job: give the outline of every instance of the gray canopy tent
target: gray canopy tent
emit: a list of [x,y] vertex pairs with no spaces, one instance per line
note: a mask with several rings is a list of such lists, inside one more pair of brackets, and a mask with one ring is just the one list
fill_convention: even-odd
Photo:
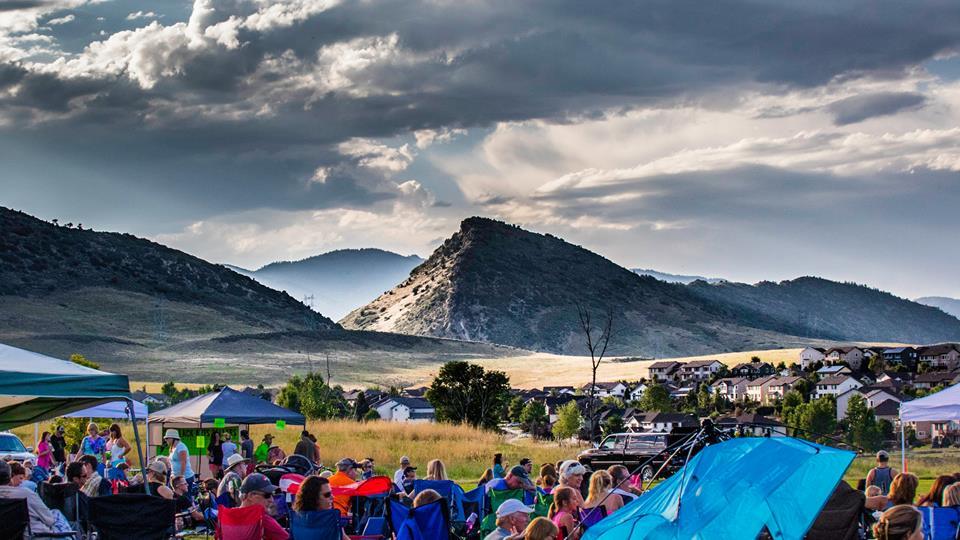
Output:
[[129,405],[130,419],[132,423],[139,456],[142,464],[143,459],[135,411],[129,389],[128,376],[109,373],[89,368],[78,364],[3,344],[0,344],[0,429],[7,429],[57,417],[107,402],[126,401]]
[[[280,420],[287,424],[305,426],[306,420],[303,415],[272,403],[259,397],[235,390],[229,387],[225,387],[217,391],[207,393],[155,412],[149,415],[150,427],[157,432],[150,439],[157,441],[162,440],[162,434],[166,428],[184,428],[195,429],[220,428],[217,423],[222,422],[221,426],[245,426],[263,424],[273,424]],[[200,469],[205,456],[197,453],[197,468]]]

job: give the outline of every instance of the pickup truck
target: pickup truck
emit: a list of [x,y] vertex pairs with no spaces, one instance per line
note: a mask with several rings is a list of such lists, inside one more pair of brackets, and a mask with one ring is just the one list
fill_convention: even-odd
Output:
[[[582,452],[577,460],[589,470],[593,471],[607,468],[613,465],[622,465],[635,474],[639,472],[644,481],[649,481],[665,462],[672,450],[668,452],[667,448],[690,435],[697,428],[678,428],[670,433],[620,433],[607,435],[596,447]],[[687,457],[687,451],[677,453],[660,478],[668,476],[683,466]],[[699,444],[690,455],[693,455],[703,447]],[[640,465],[648,461],[641,470],[637,470]]]

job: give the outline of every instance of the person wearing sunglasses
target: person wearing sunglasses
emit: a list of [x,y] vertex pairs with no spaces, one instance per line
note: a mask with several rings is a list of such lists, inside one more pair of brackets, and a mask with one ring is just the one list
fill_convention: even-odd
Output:
[[[204,517],[197,506],[195,501],[189,496],[189,485],[183,476],[178,475],[173,479],[171,483],[176,504],[176,512],[180,518],[184,518],[179,521],[177,529],[181,530],[191,525],[204,522]],[[192,523],[185,519],[188,515]]]
[[273,497],[277,489],[265,475],[255,472],[244,479],[240,488],[241,500],[240,508],[259,505],[263,507],[264,511],[261,521],[263,529],[263,540],[288,540],[290,536],[277,522],[272,515],[276,513],[276,504]]
[[[310,476],[302,482],[293,505],[294,512],[305,512],[329,510],[333,508],[333,497],[332,488],[328,479],[317,476]],[[348,540],[347,536],[341,529],[342,540]]]

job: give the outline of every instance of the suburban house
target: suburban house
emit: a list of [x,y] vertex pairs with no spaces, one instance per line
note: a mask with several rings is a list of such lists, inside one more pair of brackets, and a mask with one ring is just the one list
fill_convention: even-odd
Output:
[[388,397],[370,406],[379,413],[381,420],[399,422],[433,422],[435,419],[435,410],[429,401],[421,398],[411,397]]
[[796,376],[784,376],[782,377],[776,377],[772,383],[768,385],[767,398],[769,402],[773,402],[779,399],[783,399],[784,395],[792,389],[803,378]]
[[546,394],[556,395],[567,394],[572,395],[576,393],[575,387],[571,386],[545,386],[542,391]]
[[731,374],[734,376],[752,378],[765,377],[774,375],[775,369],[773,365],[763,362],[750,362],[739,364],[730,370]]
[[668,433],[679,427],[696,427],[698,424],[698,420],[694,415],[681,413],[646,412],[637,414],[630,418],[626,424],[631,431],[655,432]]
[[942,385],[950,385],[958,376],[958,374],[954,372],[941,372],[928,372],[916,376],[913,383],[915,388],[920,389],[928,389]]
[[807,370],[811,365],[824,361],[826,349],[817,347],[806,347],[799,353],[799,364],[801,369]]
[[758,378],[752,381],[747,384],[747,392],[748,398],[752,401],[765,404],[767,403],[768,397],[769,386],[777,380],[777,377],[772,376]]
[[885,365],[890,366],[904,365],[911,369],[914,369],[919,359],[919,355],[917,349],[910,347],[897,347],[895,348],[887,348],[883,350],[883,357]]
[[[601,398],[611,396],[621,398],[626,394],[627,390],[626,385],[620,382],[597,382],[595,385],[594,395]],[[589,383],[580,388],[583,394],[588,395],[590,394],[591,384]]]
[[149,406],[165,406],[169,404],[169,399],[165,394],[159,393],[149,393],[142,390],[136,390],[131,393],[131,397],[135,400]]
[[704,381],[709,379],[725,365],[718,360],[713,359],[711,360],[700,360],[688,362],[681,365],[679,369],[679,375],[681,380],[686,381]]
[[898,424],[900,403],[891,399],[878,404],[873,409],[875,417],[879,420],[886,420],[892,423],[896,427]]
[[629,400],[633,401],[637,401],[641,399],[648,386],[643,383],[638,383],[628,392]]
[[853,388],[844,392],[836,397],[836,412],[837,420],[841,420],[846,417],[849,406],[850,399],[855,395],[861,396],[864,400],[868,408],[876,410],[877,407],[888,401],[893,402],[897,410],[899,410],[899,405],[904,399],[904,397],[889,389],[864,386],[857,388]]
[[847,375],[835,375],[820,380],[816,385],[814,393],[814,398],[819,398],[830,395],[834,396],[838,396],[849,390],[862,387],[864,385],[856,379]]
[[960,366],[960,351],[956,344],[948,343],[946,344],[941,344],[925,347],[921,347],[919,351],[919,361],[933,366],[944,367],[950,370],[953,370]]
[[825,355],[825,362],[833,364],[840,363],[846,363],[852,370],[859,370],[864,359],[864,350],[858,347],[852,346],[847,347],[837,347],[829,349]]
[[556,422],[558,418],[558,412],[560,408],[570,402],[585,402],[589,401],[589,398],[582,396],[577,396],[565,393],[554,395],[549,395],[541,399],[543,400],[550,423]]
[[675,373],[680,367],[681,363],[673,361],[660,361],[652,363],[648,368],[648,376],[649,380],[662,381],[672,380]]
[[841,365],[828,365],[820,368],[816,372],[818,379],[823,379],[831,376],[844,375],[851,375],[853,372],[849,367]]
[[786,427],[778,421],[755,413],[746,413],[739,416],[726,416],[718,418],[716,422],[719,428],[728,429],[734,429],[739,433],[745,435],[761,437],[765,436],[778,437],[787,436]]
[[747,396],[747,387],[749,380],[742,377],[731,377],[729,378],[723,378],[716,381],[711,385],[711,392],[721,395],[730,402],[735,402],[744,400]]

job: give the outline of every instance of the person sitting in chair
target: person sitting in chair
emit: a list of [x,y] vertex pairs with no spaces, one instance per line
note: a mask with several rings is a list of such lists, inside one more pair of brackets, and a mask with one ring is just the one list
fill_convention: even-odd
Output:
[[278,490],[265,475],[258,473],[254,473],[245,478],[240,488],[241,500],[240,508],[259,505],[265,509],[262,519],[263,533],[263,540],[289,540],[289,535],[270,514],[276,511],[273,495]]
[[[317,476],[310,476],[302,482],[293,505],[294,512],[305,512],[331,510],[333,506],[334,497],[330,483],[328,479]],[[348,540],[346,533],[341,530],[341,536],[342,540]]]
[[71,528],[65,517],[58,510],[50,510],[36,493],[25,488],[11,485],[12,473],[10,465],[5,461],[0,461],[0,499],[26,499],[29,513],[30,525],[30,531],[34,534],[65,532],[72,532]]

